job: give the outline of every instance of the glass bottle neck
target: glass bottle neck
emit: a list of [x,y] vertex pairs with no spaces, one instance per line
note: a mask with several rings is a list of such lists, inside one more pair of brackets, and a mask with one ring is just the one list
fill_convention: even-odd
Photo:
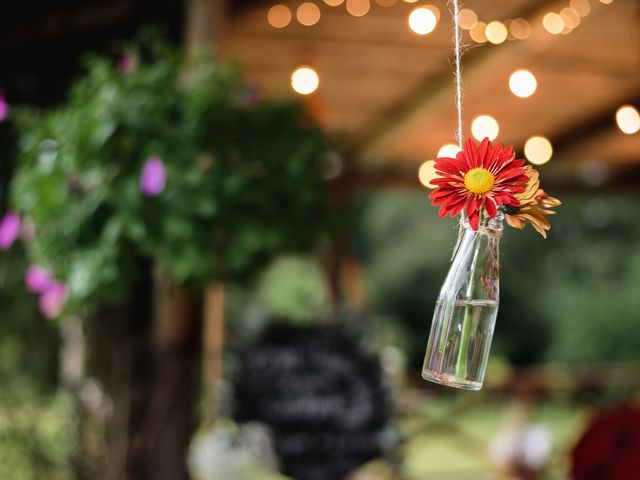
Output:
[[471,229],[467,219],[462,217],[460,235],[449,272],[440,292],[440,299],[457,299],[463,301],[479,300],[498,301],[499,291],[499,245],[502,233],[502,225],[503,215],[499,212],[495,218],[488,218],[475,230]]
[[504,214],[499,210],[494,218],[486,216],[480,220],[477,232],[471,229],[468,218],[463,212],[460,216],[460,223],[461,227],[472,232],[475,232],[489,236],[496,237],[502,237]]

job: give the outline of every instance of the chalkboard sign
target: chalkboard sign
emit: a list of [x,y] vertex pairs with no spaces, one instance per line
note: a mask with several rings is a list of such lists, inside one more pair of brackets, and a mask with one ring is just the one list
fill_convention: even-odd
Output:
[[352,337],[340,328],[332,326],[312,326],[302,327],[280,324],[271,326],[257,342],[246,349],[242,355],[240,371],[234,382],[235,421],[261,421],[273,430],[275,447],[281,463],[282,472],[298,480],[339,480],[355,468],[381,453],[381,431],[388,419],[390,411],[387,393],[382,383],[379,365],[374,358],[361,351]]

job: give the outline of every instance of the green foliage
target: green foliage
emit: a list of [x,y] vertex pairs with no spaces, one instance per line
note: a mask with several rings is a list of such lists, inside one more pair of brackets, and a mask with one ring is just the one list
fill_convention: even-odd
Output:
[[43,324],[41,319],[36,313],[36,306],[32,296],[26,291],[23,280],[26,264],[25,256],[0,251],[0,391],[6,393],[14,382],[21,382],[23,378],[28,378],[31,383],[29,389],[37,389],[42,393],[49,393],[55,388],[57,379],[57,361],[60,339],[56,328],[49,324]]
[[65,480],[70,478],[68,461],[73,443],[73,430],[70,424],[71,413],[69,403],[63,396],[55,393],[58,372],[57,367],[59,336],[57,330],[53,325],[43,322],[36,312],[33,297],[26,292],[23,281],[26,260],[15,252],[0,252],[0,469],[0,478],[23,480],[42,478],[54,480]]
[[544,288],[547,293],[541,309],[553,324],[553,340],[548,356],[553,360],[593,362],[636,361],[640,359],[640,337],[637,333],[640,308],[639,286],[640,281],[640,211],[637,207],[637,197],[615,196],[593,197],[579,196],[565,202],[555,224],[557,232],[549,246],[548,256],[537,267],[546,280]]
[[[232,64],[213,64],[206,55],[187,57],[168,47],[148,33],[139,44],[129,47],[129,55],[138,62],[134,69],[125,72],[107,58],[91,58],[86,76],[76,83],[66,105],[50,112],[18,111],[17,118],[22,135],[18,170],[12,186],[13,205],[36,226],[36,235],[27,248],[36,263],[47,266],[69,286],[71,309],[100,302],[121,300],[134,278],[135,258],[148,256],[180,282],[198,288],[209,281],[239,281],[252,274],[278,252],[306,250],[327,228],[327,191],[324,176],[328,140],[297,102],[256,100]],[[159,196],[147,197],[140,192],[140,173],[148,157],[160,156],[167,172],[166,188]]]
[[327,289],[326,281],[317,263],[305,258],[288,256],[280,259],[272,264],[260,277],[256,290],[257,301],[261,304],[268,314],[274,317],[289,319],[297,323],[309,323],[323,317],[326,306],[329,302],[329,293]]

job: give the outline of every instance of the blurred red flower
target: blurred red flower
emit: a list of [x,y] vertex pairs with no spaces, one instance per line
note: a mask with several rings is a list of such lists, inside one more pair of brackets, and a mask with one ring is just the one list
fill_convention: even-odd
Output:
[[635,405],[618,407],[615,411],[601,412],[591,423],[571,452],[571,473],[570,478],[574,480],[628,480],[637,479],[640,471],[640,409]]

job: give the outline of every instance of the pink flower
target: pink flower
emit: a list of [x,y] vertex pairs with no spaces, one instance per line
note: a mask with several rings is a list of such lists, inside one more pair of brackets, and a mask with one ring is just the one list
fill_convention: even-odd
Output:
[[126,74],[132,72],[136,68],[138,63],[138,59],[136,55],[131,53],[124,53],[118,62],[118,67],[122,73]]
[[62,283],[58,281],[53,281],[45,291],[41,295],[38,302],[38,306],[41,313],[47,318],[54,319],[60,316],[66,302],[68,293],[66,286]]
[[9,249],[17,238],[20,231],[21,222],[18,213],[14,212],[8,212],[0,222],[0,249],[5,250]]
[[9,107],[5,100],[4,93],[0,91],[0,122],[6,119],[8,115],[9,109]]
[[45,268],[38,266],[31,266],[26,270],[25,277],[25,283],[28,291],[32,293],[44,293],[53,285],[54,281],[49,273]]
[[148,158],[144,165],[140,181],[140,188],[143,193],[148,196],[154,196],[159,194],[164,190],[166,183],[165,169],[162,160],[158,156],[153,156]]

